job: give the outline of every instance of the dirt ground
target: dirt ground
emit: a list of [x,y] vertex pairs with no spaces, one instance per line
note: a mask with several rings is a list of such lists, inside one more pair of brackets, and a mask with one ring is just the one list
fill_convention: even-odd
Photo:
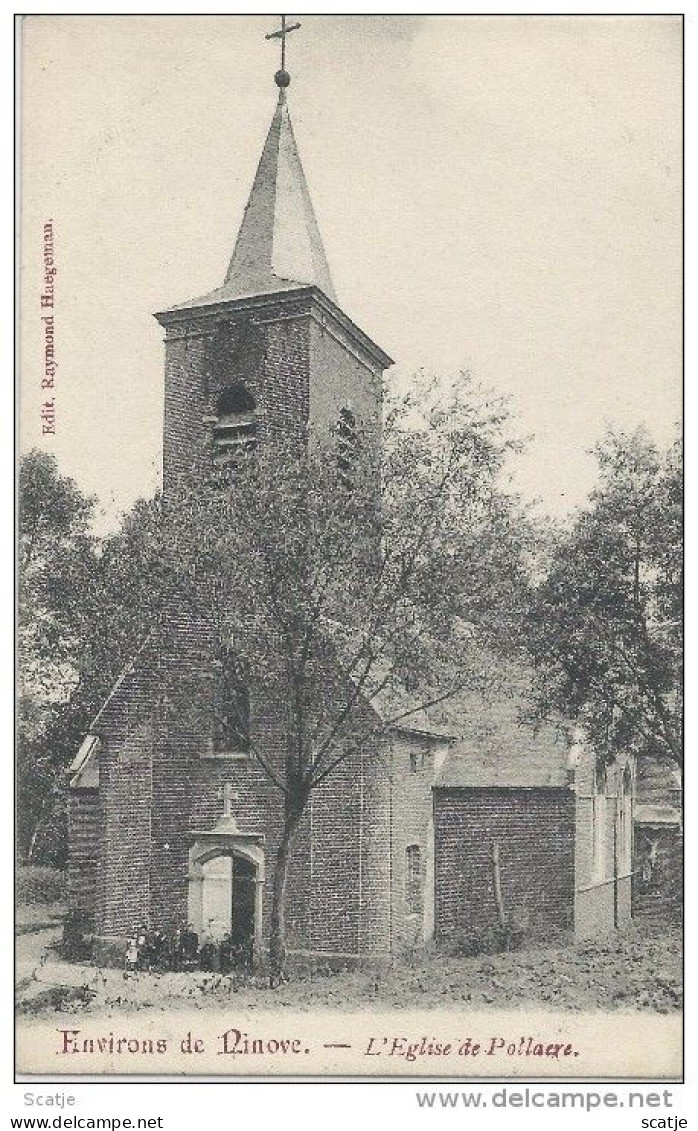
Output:
[[200,973],[136,973],[71,964],[59,959],[55,950],[61,926],[36,915],[37,928],[24,924],[17,939],[17,995],[19,1012],[39,1016],[54,1012],[109,1015],[115,1011],[162,1010],[227,1007],[234,1001],[236,1008],[267,1010],[366,1010],[466,1008],[530,1009],[558,1011],[643,1010],[666,1013],[682,1008],[682,945],[680,932],[675,928],[648,933],[637,930],[601,940],[525,948],[514,953],[465,957],[450,956],[435,950],[420,951],[373,968],[331,970],[309,964],[294,971],[288,983],[272,991],[261,976]]

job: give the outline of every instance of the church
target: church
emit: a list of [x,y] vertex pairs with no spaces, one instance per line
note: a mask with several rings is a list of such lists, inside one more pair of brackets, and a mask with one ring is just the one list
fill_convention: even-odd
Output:
[[[593,934],[626,924],[631,916],[634,767],[631,756],[602,766],[578,734],[571,742],[551,727],[534,731],[520,724],[517,694],[492,700],[471,693],[457,698],[445,716],[418,709],[384,729],[379,751],[359,747],[312,792],[298,834],[287,885],[287,933],[290,953],[346,959],[379,958],[495,926],[503,910],[533,929]],[[90,918],[98,961],[123,963],[128,939],[144,926],[166,933],[189,929],[202,941],[249,940],[253,962],[263,962],[268,947],[274,867],[283,818],[281,798],[253,755],[245,734],[222,742],[213,724],[195,733],[173,720],[165,730],[158,721],[158,644],[150,635],[97,714],[69,771],[69,897],[71,909]],[[155,314],[165,333],[163,494],[208,450],[219,460],[241,443],[264,444],[267,435],[322,427],[348,413],[364,422],[373,420],[380,444],[381,381],[392,360],[343,310],[335,291],[289,115],[289,79],[282,57],[277,101],[225,279],[211,292]],[[250,701],[249,730],[271,763],[283,749],[284,712],[274,696],[257,689]],[[378,720],[388,716],[379,694],[362,704]],[[196,627],[182,625],[183,652]],[[327,160],[342,160],[340,146]]]

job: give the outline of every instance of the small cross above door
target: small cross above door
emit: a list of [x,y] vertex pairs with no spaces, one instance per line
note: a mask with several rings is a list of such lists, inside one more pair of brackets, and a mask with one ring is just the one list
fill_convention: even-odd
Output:
[[233,803],[239,800],[239,794],[230,783],[226,783],[221,790],[218,791],[218,796],[223,798],[223,816],[227,818],[233,817]]

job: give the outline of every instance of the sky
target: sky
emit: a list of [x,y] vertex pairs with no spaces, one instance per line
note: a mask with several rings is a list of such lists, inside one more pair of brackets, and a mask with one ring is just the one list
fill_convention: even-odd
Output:
[[[304,16],[288,43],[289,108],[341,307],[397,361],[386,379],[401,388],[422,367],[444,378],[467,368],[483,383],[511,397],[520,432],[531,438],[514,476],[521,493],[558,518],[583,502],[595,479],[591,448],[609,428],[632,430],[644,423],[660,445],[670,440],[681,411],[681,28],[679,17],[353,16]],[[158,484],[162,440],[163,334],[151,313],[210,290],[222,282],[274,107],[278,46],[263,37],[278,26],[278,17],[40,17],[24,20],[22,98],[20,444],[53,452],[61,470],[99,500],[104,525]],[[41,433],[43,226],[50,218],[56,238],[56,434]]]

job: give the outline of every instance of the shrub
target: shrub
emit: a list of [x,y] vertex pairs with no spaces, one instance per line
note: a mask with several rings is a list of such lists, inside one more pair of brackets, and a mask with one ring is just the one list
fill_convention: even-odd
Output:
[[524,926],[521,920],[513,916],[507,920],[504,926],[499,925],[473,929],[452,939],[450,949],[453,954],[466,957],[473,957],[483,954],[491,954],[518,950],[522,947],[526,933]]
[[65,893],[65,873],[58,869],[44,866],[30,865],[24,865],[17,868],[16,877],[16,896],[18,904],[51,904],[63,900]]
[[152,928],[140,927],[128,941],[125,956],[125,966],[131,970],[178,971],[197,969],[206,972],[229,974],[234,970],[248,971],[252,966],[253,944],[251,939],[244,943],[237,943],[228,935],[218,942],[206,941],[199,947],[198,935],[190,930],[178,930],[173,933],[162,932]]
[[83,909],[72,909],[65,917],[61,942],[59,946],[59,952],[61,956],[71,961],[81,961],[90,960],[92,953],[92,929],[91,916]]
[[90,1005],[96,996],[96,990],[87,985],[77,987],[67,986],[53,986],[46,989],[28,999],[18,1001],[16,1008],[19,1014],[41,1014],[48,1010],[60,1012],[77,1012]]

